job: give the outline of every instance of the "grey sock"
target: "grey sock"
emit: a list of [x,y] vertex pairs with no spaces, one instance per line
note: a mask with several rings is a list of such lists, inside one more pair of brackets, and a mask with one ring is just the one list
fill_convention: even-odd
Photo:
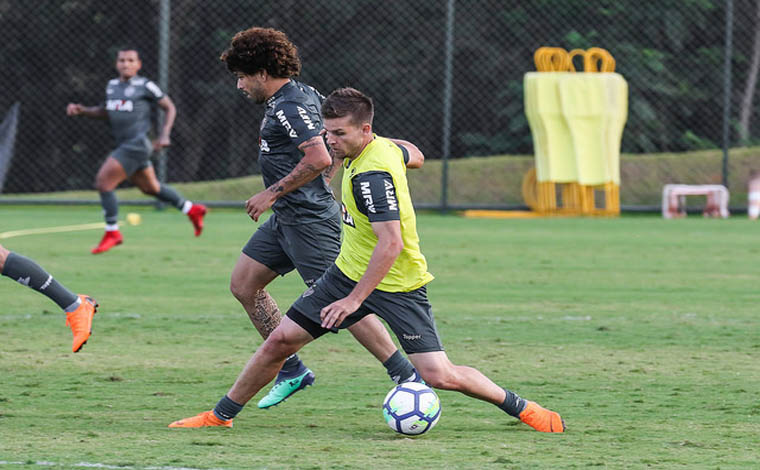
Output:
[[520,397],[516,394],[506,389],[504,389],[506,393],[505,401],[502,404],[496,405],[501,409],[515,418],[519,418],[519,414],[524,410],[527,405],[527,401]]
[[241,411],[244,406],[232,400],[226,395],[218,402],[213,411],[217,418],[224,420],[229,420],[235,418],[237,414]]
[[383,365],[386,369],[389,376],[394,383],[398,384],[412,377],[416,372],[413,366],[408,360],[408,359],[401,354],[398,349],[394,354],[383,363]]
[[170,186],[163,184],[161,184],[159,192],[154,196],[162,201],[169,203],[176,207],[177,209],[181,210],[186,200],[174,189]]
[[100,192],[101,206],[102,204],[106,224],[116,224],[118,221],[118,202],[114,191],[108,191],[106,192]]
[[12,252],[8,255],[3,269],[2,274],[45,295],[55,302],[61,309],[65,309],[75,303],[79,299],[76,295],[67,289],[57,281],[39,265],[31,259]]

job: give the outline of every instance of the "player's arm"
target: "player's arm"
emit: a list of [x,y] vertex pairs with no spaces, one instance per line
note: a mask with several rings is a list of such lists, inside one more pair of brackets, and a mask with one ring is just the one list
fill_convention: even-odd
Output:
[[405,140],[388,138],[394,143],[401,148],[405,156],[406,167],[412,169],[421,168],[424,162],[424,155],[417,146]]
[[366,269],[360,280],[349,295],[325,307],[321,312],[322,326],[327,328],[338,327],[346,317],[358,309],[362,303],[382,281],[391,268],[404,247],[401,231],[399,206],[392,177],[388,172],[374,171],[359,174],[352,179],[353,195],[358,210],[367,217],[377,240]]
[[[329,166],[321,173],[323,177],[328,185],[337,172],[340,166],[340,161],[336,160],[330,153],[331,162]],[[320,132],[320,136],[324,137],[326,132],[323,128]]]
[[331,156],[331,162],[329,166],[321,173],[323,177],[328,185],[337,172],[340,167],[340,162],[335,159],[335,158]]
[[308,183],[317,177],[333,162],[325,146],[323,139],[320,135],[315,135],[297,147],[305,154],[294,169],[287,175],[261,192],[255,195],[246,201],[246,210],[249,216],[256,221],[267,210],[272,206],[277,199]]
[[176,108],[172,100],[165,94],[162,98],[157,101],[157,105],[165,112],[164,121],[158,137],[154,143],[154,147],[156,149],[169,146],[171,143],[170,136],[176,117]]
[[102,119],[108,119],[108,114],[104,106],[89,106],[89,107],[79,103],[70,103],[67,105],[66,112],[67,116],[83,116],[91,118]]
[[403,249],[403,240],[401,234],[400,220],[391,220],[389,221],[375,222],[371,223],[372,229],[378,240],[370,259],[366,271],[348,296],[325,307],[321,310],[322,328],[328,328],[338,327],[346,317],[357,310],[366,299],[385,277]]

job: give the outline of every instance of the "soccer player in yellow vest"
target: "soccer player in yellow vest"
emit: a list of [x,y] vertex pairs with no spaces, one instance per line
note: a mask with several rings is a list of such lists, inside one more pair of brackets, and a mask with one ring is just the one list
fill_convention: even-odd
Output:
[[[415,215],[407,184],[405,161],[409,155],[405,148],[372,133],[373,105],[371,98],[352,88],[342,88],[331,93],[322,105],[325,135],[333,158],[343,161],[342,199],[343,237],[340,253],[334,264],[293,304],[280,324],[256,352],[227,394],[229,398],[243,405],[274,378],[286,358],[320,336],[350,326],[372,312],[383,318],[394,332],[410,360],[425,381],[434,388],[453,390],[489,402],[541,432],[564,432],[565,427],[560,415],[497,385],[476,369],[452,364],[443,350],[426,292],[426,284],[433,279],[419,246]],[[232,426],[232,419],[220,420],[209,411],[175,422],[169,427]]]

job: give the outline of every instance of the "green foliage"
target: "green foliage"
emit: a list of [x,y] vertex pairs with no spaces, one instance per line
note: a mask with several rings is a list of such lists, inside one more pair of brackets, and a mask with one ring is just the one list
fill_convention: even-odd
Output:
[[[304,63],[302,79],[325,93],[340,86],[355,86],[371,94],[377,103],[376,126],[379,133],[411,139],[433,158],[440,157],[443,138],[446,2],[429,0],[284,2],[239,0],[216,0],[208,2],[171,1],[169,93],[179,107],[168,168],[170,179],[184,181],[232,178],[257,172],[258,123],[263,110],[242,98],[218,56],[235,32],[256,24],[284,29],[298,46]],[[527,154],[533,149],[523,109],[522,76],[533,69],[533,52],[545,45],[573,48],[604,47],[614,55],[618,70],[630,83],[629,115],[622,142],[624,152],[639,153],[699,149],[722,142],[723,60],[725,2],[716,0],[621,1],[545,0],[526,2],[455,2],[451,154],[453,158],[487,154]],[[159,1],[147,0],[125,2],[73,1],[3,2],[0,13],[0,57],[6,66],[0,74],[0,88],[13,91],[0,96],[0,112],[17,100],[23,103],[17,159],[6,187],[11,192],[35,192],[86,188],[93,178],[84,170],[94,168],[111,149],[106,126],[64,117],[63,109],[68,101],[101,102],[105,81],[114,76],[112,51],[120,44],[134,41],[143,53],[145,75],[157,79]],[[732,98],[735,103],[749,71],[747,40],[755,30],[752,1],[736,0],[735,5],[735,43]],[[46,168],[44,176],[30,172],[28,168]]]
[[[494,407],[452,392],[440,391],[443,417],[431,434],[408,440],[386,428],[380,405],[391,384],[380,365],[345,332],[327,336],[306,347],[301,356],[317,375],[316,385],[271,410],[244,409],[232,429],[167,430],[168,422],[211,408],[225,392],[261,340],[228,289],[229,274],[242,246],[256,226],[242,211],[211,211],[203,237],[195,239],[186,218],[179,213],[127,208],[142,213],[143,225],[124,227],[125,244],[97,258],[87,252],[100,236],[97,230],[1,239],[4,246],[34,258],[70,288],[96,296],[102,306],[94,321],[94,335],[80,354],[70,354],[70,334],[58,309],[47,298],[0,277],[0,327],[4,333],[0,361],[0,468],[26,469],[128,466],[135,470],[152,468],[237,469],[267,468],[372,469],[426,468],[489,469],[607,468],[612,469],[676,468],[747,469],[756,465],[760,390],[756,356],[758,351],[757,226],[743,218],[708,220],[697,217],[668,221],[653,217],[625,217],[618,219],[470,219],[422,214],[418,218],[423,249],[435,278],[428,291],[448,355],[454,362],[477,367],[498,383],[561,412],[569,428],[565,435],[540,435]],[[100,220],[96,208],[0,208],[2,231]],[[283,310],[305,288],[294,273],[273,282],[270,291]]]

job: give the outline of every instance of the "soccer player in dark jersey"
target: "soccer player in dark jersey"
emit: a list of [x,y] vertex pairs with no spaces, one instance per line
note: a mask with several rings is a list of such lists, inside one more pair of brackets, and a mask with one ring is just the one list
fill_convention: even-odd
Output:
[[[452,364],[443,349],[427,297],[426,286],[434,277],[427,271],[426,259],[420,250],[415,217],[406,177],[405,149],[372,133],[373,103],[369,97],[352,88],[335,90],[321,106],[327,140],[332,156],[343,161],[342,198],[343,237],[339,256],[319,280],[294,303],[280,324],[251,358],[225,397],[242,406],[274,377],[285,358],[326,333],[351,326],[372,312],[383,318],[394,332],[403,348],[426,383],[436,388],[457,391],[490,403],[541,432],[564,432],[565,427],[560,415],[497,385],[476,369]],[[172,423],[170,427],[230,426],[238,408],[221,420],[208,418],[212,411]]]
[[[249,315],[250,319],[263,338],[267,338],[280,322],[281,314],[275,302],[264,288],[278,276],[296,270],[307,286],[311,286],[333,262],[340,249],[340,210],[328,185],[333,163],[321,136],[322,120],[319,113],[322,96],[314,89],[291,78],[299,74],[301,65],[296,48],[283,32],[272,29],[254,27],[236,34],[221,58],[237,79],[237,87],[254,101],[266,106],[260,128],[259,163],[266,188],[246,201],[246,212],[255,222],[270,207],[274,212],[255,232],[243,248],[231,275],[230,289]],[[419,379],[412,365],[397,349],[383,325],[373,315],[354,327],[351,332],[386,368],[393,381],[398,382]],[[259,401],[258,406],[263,409],[275,405],[314,382],[314,375],[295,354],[285,360],[270,392]],[[424,157],[415,146],[406,143],[413,157],[411,165],[421,166]],[[226,398],[220,401],[218,413],[222,418],[228,410],[239,406]]]
[[[171,99],[153,82],[144,77],[137,75],[142,66],[138,52],[132,48],[126,48],[118,51],[116,66],[119,76],[109,81],[106,88],[106,99],[104,104],[89,107],[78,103],[68,103],[66,112],[68,116],[82,116],[108,120],[117,147],[106,159],[97,173],[95,185],[99,192],[106,222],[105,233],[99,244],[91,250],[93,254],[105,252],[123,242],[123,237],[118,229],[118,204],[114,189],[127,178],[144,193],[171,204],[188,216],[194,227],[196,237],[201,234],[203,227],[203,218],[208,209],[201,204],[195,204],[184,198],[173,188],[158,181],[150,159],[152,151],[170,146],[170,135],[176,115],[176,109]],[[147,134],[151,128],[151,111],[156,104],[167,114],[158,138],[151,144]]]
[[10,251],[0,244],[0,274],[41,293],[56,303],[66,314],[66,323],[72,331],[73,337],[72,351],[76,353],[80,350],[90,337],[93,316],[96,312],[98,305],[94,299],[86,295],[76,295],[70,291],[32,259]]

